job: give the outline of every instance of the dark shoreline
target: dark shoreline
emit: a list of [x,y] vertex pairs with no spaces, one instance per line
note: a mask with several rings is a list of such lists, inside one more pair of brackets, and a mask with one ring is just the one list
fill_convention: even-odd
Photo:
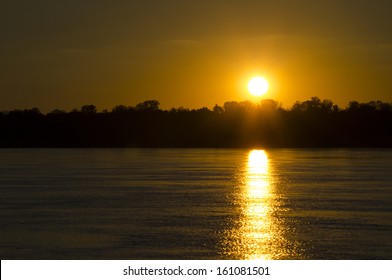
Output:
[[297,102],[290,110],[282,109],[276,101],[267,100],[259,105],[243,102],[226,102],[224,107],[215,106],[213,110],[203,108],[196,110],[180,109],[163,110],[159,109],[159,102],[147,101],[135,107],[117,106],[110,112],[97,112],[94,105],[84,105],[80,111],[64,112],[58,110],[44,115],[37,109],[12,111],[7,113],[0,113],[0,148],[251,148],[255,147],[272,148],[392,148],[392,104],[378,101],[363,103],[351,102],[347,109],[341,109],[328,100],[322,101],[316,98],[302,103]]

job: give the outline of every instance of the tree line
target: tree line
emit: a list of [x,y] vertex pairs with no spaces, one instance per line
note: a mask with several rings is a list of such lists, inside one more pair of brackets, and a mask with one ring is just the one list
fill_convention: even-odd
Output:
[[248,101],[240,102],[230,101],[221,106],[216,105],[211,109],[205,107],[191,110],[183,107],[161,110],[158,100],[148,100],[133,106],[117,105],[111,111],[105,110],[98,112],[94,105],[85,105],[69,112],[57,110],[44,114],[37,108],[4,112],[0,113],[0,147],[248,147],[392,147],[392,103],[377,101],[362,103],[351,101],[346,108],[342,109],[329,100],[322,100],[316,96],[309,100],[295,103],[290,109],[284,109],[278,101],[267,99],[255,104]]

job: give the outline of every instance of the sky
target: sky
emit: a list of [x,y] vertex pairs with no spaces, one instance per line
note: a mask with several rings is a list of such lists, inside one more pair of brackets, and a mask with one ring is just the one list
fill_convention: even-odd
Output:
[[247,81],[254,76],[263,76],[270,82],[269,92],[262,97],[282,102],[283,107],[291,107],[295,101],[305,101],[314,96],[333,101],[343,108],[352,100],[363,102],[374,100],[392,102],[392,19],[390,15],[392,1],[388,0],[295,0],[122,0],[56,0],[1,0],[0,8],[0,111],[37,107],[44,111],[56,109],[70,110],[88,104],[94,104],[100,109],[110,109],[120,104],[133,106],[140,102],[152,99],[158,100],[164,109],[183,106],[187,108],[213,107],[228,101],[261,100],[250,95],[247,90]]

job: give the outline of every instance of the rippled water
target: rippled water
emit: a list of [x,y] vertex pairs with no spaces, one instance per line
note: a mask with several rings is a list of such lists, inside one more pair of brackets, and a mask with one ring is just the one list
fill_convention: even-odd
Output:
[[2,149],[0,153],[0,259],[392,259],[392,150],[318,149],[229,150],[221,149],[24,149],[16,150]]

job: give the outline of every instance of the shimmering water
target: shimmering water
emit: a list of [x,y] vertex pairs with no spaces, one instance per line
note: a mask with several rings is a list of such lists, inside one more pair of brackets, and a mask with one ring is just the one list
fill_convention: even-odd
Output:
[[212,149],[24,149],[16,150],[2,149],[0,153],[0,259],[392,259],[392,150],[319,149],[232,150]]

